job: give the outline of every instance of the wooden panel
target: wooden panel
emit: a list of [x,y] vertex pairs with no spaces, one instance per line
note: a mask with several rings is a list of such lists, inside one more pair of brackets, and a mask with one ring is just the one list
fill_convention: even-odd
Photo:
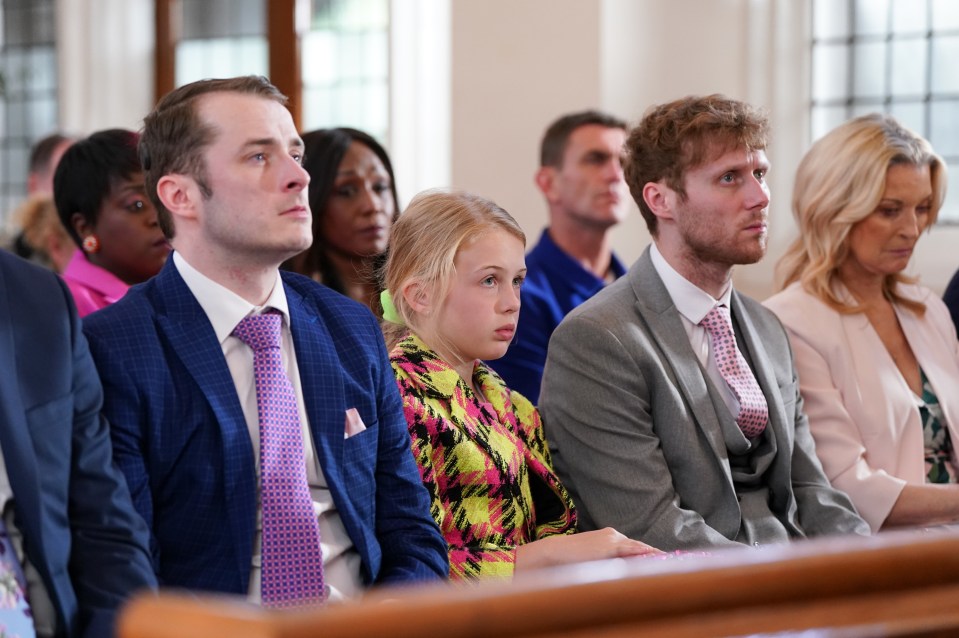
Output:
[[271,82],[282,92],[289,97],[288,105],[298,130],[301,126],[302,84],[300,70],[300,40],[296,28],[296,0],[264,0],[267,4],[267,33],[269,45],[269,71]]
[[[475,586],[446,585],[375,591],[363,600],[302,612],[274,613],[218,599],[193,599],[173,596],[143,597],[131,604],[122,615],[121,638],[150,638],[239,636],[288,638],[386,636],[401,638],[441,634],[445,637],[566,637],[570,638],[635,636],[683,638],[817,630],[816,636],[834,638],[927,637],[959,633],[959,532],[904,532],[867,539],[829,539],[761,549],[725,550],[710,556],[677,560],[637,559],[598,562],[543,572],[508,583],[486,583]],[[246,634],[236,632],[241,617]]]
[[154,103],[175,87],[175,53],[176,43],[179,38],[179,29],[181,10],[179,0],[155,0],[155,39],[156,43],[155,58]]

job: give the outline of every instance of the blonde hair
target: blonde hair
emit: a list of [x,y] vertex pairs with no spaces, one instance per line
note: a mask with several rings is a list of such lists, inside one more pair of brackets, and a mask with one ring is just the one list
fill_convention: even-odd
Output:
[[28,246],[34,251],[36,256],[43,265],[60,273],[66,264],[58,262],[58,255],[50,253],[55,246],[66,247],[67,254],[72,254],[75,244],[69,233],[62,223],[52,199],[47,193],[32,196],[22,203],[14,213],[13,217],[23,230],[23,237]]
[[[875,211],[884,193],[888,168],[896,165],[929,166],[933,191],[932,204],[927,228],[934,224],[944,200],[947,180],[945,163],[926,140],[887,115],[871,114],[855,118],[839,126],[815,142],[800,162],[795,179],[792,209],[799,228],[799,235],[776,266],[785,286],[799,280],[805,290],[840,312],[853,313],[861,311],[861,306],[839,296],[836,285],[839,281],[839,268],[849,257],[849,235],[852,227]],[[900,272],[885,276],[882,293],[892,302],[904,306],[921,315],[925,309],[925,305],[898,295],[897,285],[914,281]]]
[[389,251],[381,276],[383,286],[390,294],[399,317],[405,325],[383,321],[383,329],[389,350],[412,330],[416,330],[418,316],[403,296],[402,291],[411,281],[417,281],[431,292],[435,299],[446,300],[455,270],[455,259],[463,243],[491,230],[503,230],[525,243],[525,235],[519,225],[507,212],[492,201],[471,193],[454,191],[430,190],[418,194],[409,204],[391,230]]

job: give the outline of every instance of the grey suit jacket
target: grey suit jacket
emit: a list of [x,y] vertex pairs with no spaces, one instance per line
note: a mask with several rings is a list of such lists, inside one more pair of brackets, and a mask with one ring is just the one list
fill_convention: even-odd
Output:
[[[611,526],[627,535],[666,550],[735,545],[742,521],[719,419],[732,417],[717,412],[715,393],[691,347],[677,309],[652,264],[648,248],[629,273],[568,315],[550,339],[540,405],[556,469],[579,509],[580,528],[587,530]],[[779,451],[767,474],[771,509],[793,537],[841,533],[869,534],[869,526],[857,515],[847,495],[831,487],[816,456],[800,394],[788,338],[777,318],[755,301],[732,292],[731,307],[741,341],[767,399],[769,423]]]

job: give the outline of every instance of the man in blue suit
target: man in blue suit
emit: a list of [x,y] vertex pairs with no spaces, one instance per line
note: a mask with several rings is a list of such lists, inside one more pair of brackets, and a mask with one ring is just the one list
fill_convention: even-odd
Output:
[[311,245],[313,220],[307,203],[308,175],[301,166],[303,147],[282,96],[265,78],[253,77],[203,81],[181,87],[166,96],[146,119],[140,147],[148,192],[157,207],[160,223],[175,251],[155,278],[132,289],[121,301],[83,320],[105,390],[105,411],[111,422],[115,457],[129,483],[134,502],[153,532],[153,562],[162,585],[243,594],[255,601],[278,605],[259,584],[267,572],[267,518],[261,477],[261,431],[253,350],[233,332],[242,320],[266,313],[280,314],[282,363],[296,403],[302,446],[300,473],[305,469],[313,518],[318,522],[326,594],[298,603],[352,596],[366,586],[442,578],[448,573],[446,546],[429,512],[428,496],[415,467],[401,403],[376,319],[366,308],[306,278],[278,270],[280,263]]
[[0,250],[0,480],[0,510],[23,569],[38,636],[110,636],[116,609],[134,591],[156,585],[147,550],[148,534],[142,518],[134,511],[124,479],[112,462],[108,427],[100,414],[102,391],[66,285],[53,274]]

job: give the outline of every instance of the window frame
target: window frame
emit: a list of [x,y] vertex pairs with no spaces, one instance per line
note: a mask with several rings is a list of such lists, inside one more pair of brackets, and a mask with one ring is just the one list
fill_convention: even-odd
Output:
[[[295,126],[299,129],[302,119],[302,83],[300,75],[301,43],[296,21],[297,0],[262,0],[266,3],[268,62],[270,81],[289,98],[288,107],[292,115]],[[154,101],[158,101],[161,97],[175,88],[176,66],[176,47],[181,38],[182,31],[179,22],[181,11],[180,0],[155,0],[156,55],[155,60]]]
[[[842,96],[821,98],[816,95],[815,88],[817,80],[815,63],[810,66],[809,89],[810,142],[825,132],[815,130],[818,109],[830,108],[843,109],[845,120],[852,118],[864,107],[890,114],[897,105],[914,105],[922,110],[922,128],[915,131],[932,142],[933,109],[938,104],[959,103],[959,95],[935,90],[933,85],[934,63],[933,53],[937,38],[959,36],[959,29],[938,30],[933,27],[933,0],[927,0],[925,7],[927,29],[910,32],[897,32],[893,27],[894,1],[886,6],[887,13],[884,17],[885,27],[881,34],[863,34],[856,31],[858,4],[855,0],[848,0],[846,31],[842,34],[821,36],[811,26],[809,44],[810,60],[815,61],[818,46],[842,45],[848,48],[846,55],[846,85]],[[893,51],[895,44],[908,41],[921,42],[925,52],[925,64],[922,70],[922,91],[912,94],[898,94],[893,89]],[[880,42],[885,48],[885,65],[883,71],[883,87],[881,92],[868,96],[856,94],[857,66],[856,45]],[[936,226],[959,226],[959,204],[948,198],[944,208],[936,222]],[[948,167],[954,171],[959,170],[959,154],[944,154],[936,149]],[[810,25],[815,25],[817,2],[813,0],[809,4]],[[950,181],[954,183],[955,176],[950,175]]]

